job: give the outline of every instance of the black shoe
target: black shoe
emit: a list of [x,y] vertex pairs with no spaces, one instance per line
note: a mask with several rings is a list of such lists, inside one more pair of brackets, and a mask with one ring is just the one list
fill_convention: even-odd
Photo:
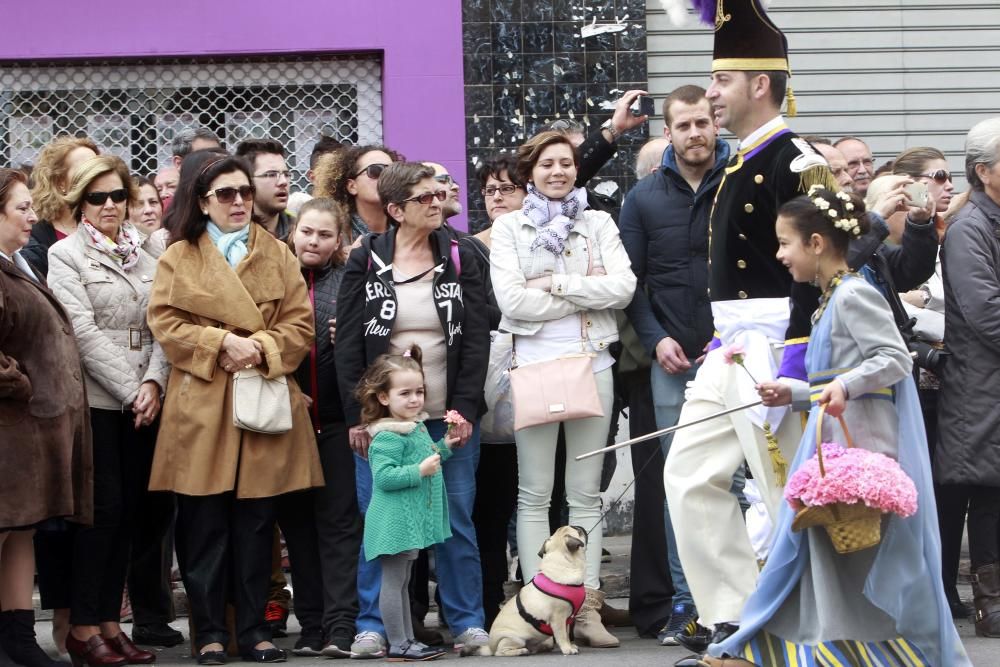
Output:
[[350,635],[334,633],[320,652],[324,657],[333,658],[351,658],[351,646],[353,639]]
[[299,656],[309,656],[318,657],[323,655],[324,643],[322,637],[318,635],[301,635],[295,644],[292,653]]
[[26,667],[64,667],[64,663],[53,659],[38,645],[34,629],[35,620],[33,608],[28,610],[11,610],[0,612],[0,644],[2,651],[0,658],[7,657],[10,663]]
[[134,625],[132,636],[132,641],[137,644],[152,646],[172,647],[176,645],[181,644],[184,640],[184,635],[170,626],[166,623],[150,623],[152,624]]
[[681,633],[675,635],[676,643],[693,653],[703,654],[711,642],[713,635],[712,630],[704,627],[692,619]]
[[958,620],[963,620],[971,618],[974,614],[974,610],[972,606],[960,600],[952,602],[949,602],[950,611],[953,619]]
[[254,649],[244,652],[242,656],[245,661],[260,663],[278,663],[287,661],[287,653],[283,650],[273,646],[265,649]]
[[720,624],[716,624],[710,640],[711,644],[717,644],[721,643],[727,639],[739,629],[738,625],[730,623],[724,623]]
[[287,621],[289,614],[289,610],[274,601],[268,601],[265,610],[265,620],[271,628],[272,638],[282,638],[287,637]]
[[224,665],[227,661],[227,656],[225,650],[211,650],[200,652],[197,657],[197,664],[200,665],[209,666]]
[[390,647],[385,659],[389,662],[398,662],[427,661],[436,659],[446,654],[447,650],[440,648],[434,648],[415,641],[408,641],[399,647]]

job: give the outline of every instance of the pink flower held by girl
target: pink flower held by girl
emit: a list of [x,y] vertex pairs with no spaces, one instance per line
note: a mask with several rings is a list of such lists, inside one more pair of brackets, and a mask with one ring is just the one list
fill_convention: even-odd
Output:
[[445,412],[444,421],[448,426],[449,432],[453,426],[465,424],[468,421],[456,410],[449,410]]

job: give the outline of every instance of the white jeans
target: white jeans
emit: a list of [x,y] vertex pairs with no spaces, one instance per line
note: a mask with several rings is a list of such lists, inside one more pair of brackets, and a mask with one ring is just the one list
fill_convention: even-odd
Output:
[[[566,451],[565,485],[570,524],[582,527],[589,532],[585,586],[595,589],[599,588],[602,534],[600,483],[604,456],[595,456],[576,462],[575,457],[586,452],[600,449],[606,445],[613,408],[613,380],[611,368],[595,373],[595,379],[605,416],[561,422],[565,431]],[[518,497],[517,530],[518,555],[524,581],[530,580],[537,571],[540,562],[539,551],[550,534],[548,516],[555,475],[555,460],[559,422],[515,431],[518,460]]]

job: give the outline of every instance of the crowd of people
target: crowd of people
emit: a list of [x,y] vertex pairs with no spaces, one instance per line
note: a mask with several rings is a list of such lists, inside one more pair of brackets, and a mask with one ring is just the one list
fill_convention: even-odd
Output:
[[[651,139],[637,156],[637,184],[619,204],[587,187],[623,135],[648,120],[629,111],[643,91],[628,91],[600,130],[560,121],[481,165],[476,175],[489,220],[472,236],[448,224],[462,209],[459,184],[440,163],[410,161],[392,148],[318,141],[309,165],[312,194],[292,192],[284,147],[273,139],[246,139],[231,151],[206,127],[182,131],[173,143],[174,161],[156,174],[138,175],[87,137],[58,137],[41,150],[32,168],[0,171],[0,666],[55,667],[35,639],[32,593],[36,575],[43,608],[53,609],[53,640],[77,667],[155,663],[150,646],[177,645],[171,581],[175,558],[189,603],[191,651],[200,665],[223,665],[231,655],[266,664],[287,659],[273,639],[285,635],[290,603],[281,550],[286,543],[300,633],[292,652],[309,656],[429,660],[445,654],[443,633],[425,624],[433,570],[441,626],[461,655],[487,653],[514,557],[523,583],[538,575],[547,537],[565,523],[586,532],[586,566],[575,610],[575,642],[604,649],[619,646],[612,627],[632,623],[641,636],[694,651],[677,666],[823,664],[968,665],[951,619],[973,617],[978,635],[1000,638],[1000,419],[988,404],[1000,361],[1000,117],[980,121],[966,136],[966,193],[956,194],[946,158],[933,146],[910,147],[878,169],[863,137],[796,136],[780,112],[788,81],[787,46],[757,2],[725,2],[709,89],[686,84],[662,100],[664,136]],[[859,446],[896,459],[915,484],[920,507],[912,517],[885,515],[879,545],[844,556],[820,530],[797,531],[782,489],[832,427],[823,414],[842,418]],[[623,405],[634,437],[690,421],[698,424],[636,446],[632,592],[628,613],[609,606],[601,589],[603,457],[576,458],[613,442]],[[517,370],[583,368],[564,402],[546,402]],[[967,525],[973,576],[972,607],[957,594],[959,555]],[[131,637],[121,630],[125,596],[134,624]]]

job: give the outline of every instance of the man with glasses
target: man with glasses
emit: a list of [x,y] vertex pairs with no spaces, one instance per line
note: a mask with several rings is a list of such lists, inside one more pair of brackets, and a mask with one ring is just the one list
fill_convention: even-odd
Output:
[[442,226],[455,239],[464,234],[455,229],[448,224],[447,220],[462,213],[463,207],[459,197],[460,187],[444,166],[434,162],[425,161],[422,163],[435,171],[434,180],[447,189],[447,198],[442,204]]
[[263,226],[274,236],[282,241],[286,241],[292,227],[293,217],[286,211],[289,197],[290,172],[285,161],[285,150],[281,143],[271,139],[249,139],[242,142],[237,146],[236,155],[245,158],[250,164],[256,189],[253,212],[253,220]]
[[872,151],[865,142],[856,137],[846,136],[835,142],[832,147],[839,149],[847,161],[847,169],[853,181],[853,191],[862,198],[866,196],[868,188],[873,177],[874,168]]

